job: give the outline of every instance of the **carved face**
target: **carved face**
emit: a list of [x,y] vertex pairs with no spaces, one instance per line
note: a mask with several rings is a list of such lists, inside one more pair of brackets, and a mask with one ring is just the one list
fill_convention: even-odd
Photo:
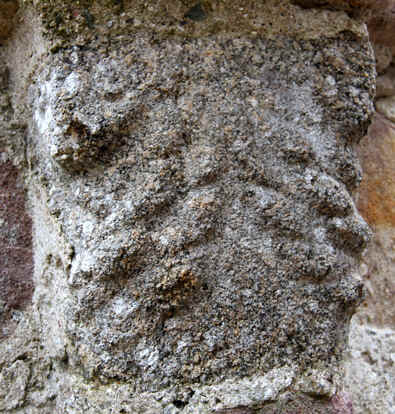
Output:
[[[36,144],[41,160],[39,166],[50,200],[48,208],[75,252],[70,269],[66,272],[69,306],[65,330],[75,351],[70,356],[91,375],[131,379],[144,389],[156,389],[181,376],[186,381],[207,381],[227,375],[247,375],[297,361],[308,364],[333,357],[338,345],[337,332],[348,308],[357,302],[361,291],[350,277],[354,258],[366,243],[368,230],[356,212],[347,190],[359,180],[359,171],[347,140],[365,115],[348,97],[351,92],[362,102],[370,101],[363,79],[352,87],[318,54],[314,43],[243,38],[233,40],[217,38],[156,40],[141,36],[133,43],[114,51],[105,59],[94,51],[65,50],[41,76],[40,97],[34,113]],[[346,46],[335,64],[351,65],[352,49]]]

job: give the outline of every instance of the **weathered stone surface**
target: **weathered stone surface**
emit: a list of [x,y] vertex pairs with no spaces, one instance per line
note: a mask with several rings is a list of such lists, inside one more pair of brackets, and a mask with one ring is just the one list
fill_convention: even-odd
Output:
[[12,119],[12,108],[8,92],[9,86],[9,70],[3,63],[0,54],[0,248],[1,252],[0,257],[0,340],[11,333],[19,319],[19,312],[26,308],[31,302],[33,290],[33,281],[32,223],[25,206],[25,196],[23,178],[18,170],[12,163],[10,158],[13,154],[5,152],[9,149],[8,143],[18,137],[9,125]]
[[18,2],[15,0],[1,0],[0,3],[0,44],[7,38],[11,31],[13,27],[13,19],[16,12],[18,8]]
[[376,103],[376,108],[379,113],[383,115],[389,120],[393,122],[395,122],[395,96],[391,96],[379,99]]
[[352,390],[353,394],[354,407],[355,413],[372,414],[380,413],[385,414],[394,412],[395,402],[395,363],[394,359],[395,351],[395,337],[394,330],[390,328],[379,328],[371,326],[364,321],[360,321],[356,317],[352,322],[350,338],[350,360],[346,365],[347,376],[346,380],[348,387]]
[[386,72],[386,73],[378,77],[376,83],[376,97],[378,98],[382,97],[395,96],[395,66],[391,66]]
[[390,61],[390,49],[395,56],[395,2],[387,2],[382,9],[378,9],[369,22],[370,38],[376,42],[375,50],[377,55],[378,71],[383,73],[377,78],[377,98],[376,107],[380,114],[376,114],[368,135],[362,140],[359,152],[365,177],[357,193],[357,202],[359,209],[370,225],[374,233],[373,239],[364,256],[361,270],[366,288],[366,299],[352,321],[350,330],[349,359],[346,365],[346,385],[354,396],[354,406],[356,413],[392,413],[394,409],[395,381],[394,369],[395,335],[395,315],[394,311],[395,283],[394,275],[395,265],[395,204],[394,200],[395,188],[395,127],[393,111],[395,91],[394,61]]
[[395,149],[395,127],[393,123],[389,121],[379,114],[376,114],[368,134],[361,142],[359,152],[365,174],[365,177],[358,191],[358,209],[372,227],[384,227],[388,228],[395,227],[395,208],[393,196],[395,189],[395,167],[394,163]]
[[[353,277],[370,234],[349,194],[360,183],[361,171],[353,149],[365,132],[373,107],[375,62],[364,25],[343,12],[301,8],[285,1],[183,2],[32,2],[31,9],[20,11],[41,20],[31,35],[28,50],[34,51],[30,67],[11,39],[4,54],[14,65],[9,68],[14,92],[9,97],[13,120],[27,124],[23,148],[34,225],[35,287],[32,315],[20,322],[29,326],[30,340],[24,343],[21,329],[0,349],[3,390],[22,390],[12,406],[16,413],[56,412],[65,413],[248,413],[301,412],[334,413],[350,411],[350,403],[340,391],[340,369],[350,317],[361,298],[361,283]],[[14,348],[21,342],[27,347],[22,366]],[[11,372],[32,372],[28,379],[16,383]],[[38,50],[49,51],[38,62]]]
[[[0,162],[0,247],[1,251],[0,260],[0,338],[8,334],[17,321],[17,315],[16,311],[23,310],[31,301],[33,290],[33,266],[31,236],[31,220],[25,211],[24,192],[23,185],[16,170],[8,160],[7,162]],[[4,152],[0,156],[5,156]]]
[[370,225],[374,232],[373,239],[364,255],[361,271],[366,289],[366,298],[358,312],[353,318],[351,326],[349,360],[346,365],[346,382],[348,389],[354,394],[354,407],[356,413],[392,413],[394,408],[395,382],[395,330],[395,309],[394,305],[395,289],[394,271],[395,267],[395,204],[394,200],[395,188],[395,124],[377,113],[367,135],[361,142],[359,152],[365,177],[358,191],[357,198],[358,208]]
[[350,11],[355,10],[360,11],[365,9],[372,9],[387,7],[387,4],[392,0],[379,0],[381,1],[373,0],[294,0],[295,3],[300,5],[304,7],[317,7],[334,8],[334,9]]
[[395,49],[394,41],[395,35],[395,0],[385,0],[383,1],[375,1],[374,10],[368,22],[368,26],[371,39],[374,43],[390,46],[394,53]]
[[10,366],[2,370],[0,381],[0,410],[3,411],[7,410],[8,411],[20,407],[24,402],[27,384],[30,374],[29,369],[23,361],[17,360]]
[[[343,99],[342,88],[350,89],[350,82],[332,77],[335,66],[322,66],[320,71],[304,62],[312,62],[317,48],[336,48],[345,56],[335,64],[346,66],[360,45],[344,40],[344,46],[331,44],[306,45],[286,39],[274,43],[260,38],[230,39],[215,38],[184,41],[182,49],[177,39],[164,39],[158,47],[142,32],[135,43],[119,49],[120,56],[108,60],[100,54],[65,50],[52,62],[48,62],[39,78],[32,134],[37,152],[39,175],[45,177],[39,202],[49,203],[49,213],[62,229],[64,239],[72,244],[73,257],[70,266],[49,250],[47,256],[56,259],[47,272],[52,280],[52,266],[63,266],[67,273],[61,300],[66,304],[56,317],[69,338],[70,363],[89,377],[132,379],[138,389],[151,391],[180,382],[220,380],[225,375],[248,375],[295,362],[310,365],[334,355],[338,340],[333,315],[340,315],[345,302],[351,307],[358,301],[359,287],[347,278],[354,256],[362,250],[369,233],[347,197],[346,188],[358,181],[358,172],[351,163],[349,172],[343,169],[347,140],[340,147],[337,132],[350,139],[361,133],[358,124],[364,121],[369,107],[369,85],[363,76],[353,73],[356,102]],[[36,212],[37,243],[48,249],[48,233],[54,232]],[[56,299],[60,296],[42,283],[50,277],[44,274],[37,281],[37,291]],[[276,65],[279,60],[294,60],[295,74]],[[288,310],[294,306],[303,310],[296,325]],[[330,105],[342,108],[341,115],[329,113]],[[49,337],[62,335],[56,323]],[[124,61],[138,62],[131,73]],[[331,127],[322,120],[332,115]],[[325,147],[320,143],[325,128]],[[313,282],[328,278],[323,285]],[[289,113],[290,99],[295,105]]]
[[376,60],[376,68],[377,72],[379,75],[385,72],[386,70],[390,65],[392,61],[392,51],[390,47],[385,45],[374,43],[372,44]]

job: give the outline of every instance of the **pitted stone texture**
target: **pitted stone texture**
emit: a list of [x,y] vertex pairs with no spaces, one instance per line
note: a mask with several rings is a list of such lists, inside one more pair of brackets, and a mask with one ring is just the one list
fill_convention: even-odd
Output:
[[23,361],[16,361],[15,363],[1,372],[0,383],[0,411],[10,411],[23,405],[28,379],[29,379],[30,371],[28,367]]
[[315,7],[342,10],[349,12],[353,12],[359,16],[366,16],[367,11],[377,11],[381,12],[386,9],[391,5],[392,0],[379,0],[381,1],[373,0],[292,0],[297,4],[301,5],[303,7],[311,8]]
[[41,345],[36,325],[30,316],[26,317],[22,317],[13,335],[0,344],[0,413],[48,414],[57,412],[54,406],[54,401],[59,389],[56,376],[53,371],[53,364],[47,356]]
[[[108,12],[113,6],[99,2],[33,2],[40,15],[53,51],[32,70],[26,113],[32,113],[25,139],[31,201],[34,213],[35,279],[34,311],[39,328],[34,337],[44,345],[31,366],[51,366],[32,374],[20,414],[55,405],[58,412],[89,413],[123,411],[137,413],[205,413],[212,409],[272,412],[279,407],[333,412],[339,380],[337,366],[341,359],[350,315],[361,298],[361,284],[352,277],[370,234],[348,194],[362,179],[353,148],[365,131],[372,111],[374,62],[364,25],[341,12],[303,9],[284,0],[262,2],[226,1],[228,7],[216,6],[217,2],[151,2],[127,2],[115,15]],[[37,372],[47,374],[48,380],[36,387]]]
[[352,322],[350,337],[350,361],[346,366],[347,375],[346,380],[347,388],[352,389],[355,413],[360,414],[390,414],[394,413],[395,401],[395,333],[393,329],[386,328],[382,329],[370,326],[362,322],[356,317]]
[[[359,284],[352,279],[353,266],[369,237],[368,229],[356,211],[347,191],[358,183],[360,173],[352,149],[353,142],[363,133],[371,110],[373,60],[368,46],[347,33],[338,38],[307,41],[281,37],[274,41],[258,36],[233,37],[221,34],[198,38],[162,37],[158,34],[141,32],[131,40],[115,48],[112,54],[78,47],[66,49],[47,62],[31,91],[34,125],[30,132],[36,152],[33,157],[44,201],[63,238],[72,246],[73,256],[70,269],[64,267],[68,285],[59,292],[55,286],[40,282],[50,278],[44,275],[37,279],[37,297],[59,298],[68,305],[58,314],[59,324],[51,324],[50,338],[66,336],[70,364],[90,378],[129,380],[141,391],[154,391],[173,384],[208,383],[232,376],[246,376],[295,362],[302,367],[340,357],[348,313],[358,303],[361,292]],[[40,232],[42,220],[37,212],[36,236],[45,249],[46,231]],[[49,264],[48,272],[52,273],[56,264]]]
[[[81,46],[90,41],[104,40],[109,35],[116,41],[122,39],[126,33],[139,33],[141,29],[172,36],[177,35],[184,37],[199,37],[222,32],[233,36],[261,34],[268,38],[274,39],[285,35],[301,39],[319,39],[323,37],[335,37],[345,31],[351,32],[361,37],[367,36],[362,22],[349,18],[345,13],[340,13],[332,10],[304,9],[294,5],[291,0],[267,0],[263,1],[249,0],[220,1],[212,0],[197,1],[193,0],[175,0],[171,2],[164,0],[149,3],[145,0],[136,0],[132,2],[126,2],[99,0],[76,3],[72,0],[60,1],[44,0],[38,1],[26,0],[32,4],[41,17],[46,38],[51,39],[53,52],[73,43]],[[345,5],[350,2],[340,0]]]

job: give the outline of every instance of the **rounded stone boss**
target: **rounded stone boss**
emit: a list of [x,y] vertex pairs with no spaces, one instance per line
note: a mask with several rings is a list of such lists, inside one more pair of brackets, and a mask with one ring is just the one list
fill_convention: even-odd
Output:
[[[35,307],[42,320],[43,341],[53,360],[63,361],[62,370],[100,387],[127,387],[134,412],[184,412],[224,412],[228,409],[261,409],[287,389],[330,397],[336,387],[336,369],[342,356],[349,318],[361,295],[361,285],[352,275],[370,233],[355,208],[350,193],[360,180],[360,170],[352,149],[366,128],[372,107],[374,65],[364,26],[340,11],[305,10],[286,1],[180,2],[121,2],[103,5],[98,2],[46,6],[44,1],[37,5],[46,35],[43,45],[52,52],[35,69],[28,96],[31,113],[27,141],[36,248]],[[171,401],[162,396],[163,390],[175,397]]]

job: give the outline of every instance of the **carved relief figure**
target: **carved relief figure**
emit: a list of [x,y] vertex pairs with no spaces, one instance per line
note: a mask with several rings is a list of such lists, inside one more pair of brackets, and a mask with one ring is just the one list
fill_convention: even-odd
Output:
[[[201,5],[185,12],[177,27],[173,21],[165,29],[150,17],[141,24],[135,14],[128,21],[134,32],[102,39],[99,30],[86,41],[66,42],[36,68],[27,98],[31,115],[26,138],[35,226],[35,306],[42,320],[44,342],[54,358],[63,361],[76,373],[104,384],[119,382],[131,385],[136,392],[157,392],[167,387],[215,384],[230,378],[251,378],[286,366],[299,372],[332,365],[340,360],[349,317],[361,298],[361,283],[352,275],[370,232],[354,207],[350,194],[362,178],[353,147],[366,128],[371,110],[373,59],[370,48],[344,13],[330,27],[334,34],[325,37],[303,31],[304,17],[314,27],[323,12],[303,10],[287,2],[275,35],[267,28],[280,14],[277,2],[256,6],[256,21],[250,15],[235,34],[229,27],[230,12]],[[73,9],[92,31],[96,20]],[[237,406],[218,406],[225,409],[249,406],[244,401]],[[223,19],[225,27],[214,26]],[[261,27],[253,30],[247,24]]]

